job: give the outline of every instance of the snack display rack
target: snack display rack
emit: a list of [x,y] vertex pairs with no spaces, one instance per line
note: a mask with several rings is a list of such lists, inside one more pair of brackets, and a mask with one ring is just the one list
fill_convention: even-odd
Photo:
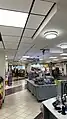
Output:
[[1,76],[0,79],[0,110],[2,106],[2,105],[4,101],[4,80]]

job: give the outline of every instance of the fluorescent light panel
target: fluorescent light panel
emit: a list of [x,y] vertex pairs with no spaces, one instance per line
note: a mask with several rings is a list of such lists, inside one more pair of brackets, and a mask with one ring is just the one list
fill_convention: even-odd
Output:
[[5,55],[5,58],[7,58],[7,55]]
[[48,57],[51,59],[56,59],[58,57]]
[[5,60],[9,59],[7,58],[6,56]]
[[41,62],[43,59],[40,59]]
[[0,25],[8,26],[19,27],[24,28],[28,15],[27,13],[17,12],[13,11],[5,10],[0,9]]
[[63,54],[59,54],[62,56],[67,56],[67,53],[61,53]]
[[30,58],[30,56],[24,56],[21,58]]
[[67,43],[62,43],[56,46],[59,47],[63,49],[67,49]]
[[67,57],[63,57],[60,59],[67,59]]

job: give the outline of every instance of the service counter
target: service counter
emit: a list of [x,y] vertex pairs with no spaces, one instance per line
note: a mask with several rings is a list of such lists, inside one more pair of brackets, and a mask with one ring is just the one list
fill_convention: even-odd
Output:
[[35,96],[38,101],[49,99],[49,98],[54,97],[57,95],[57,85],[53,84],[49,84],[39,85],[35,84],[33,80],[26,79],[28,80],[26,80],[27,82],[27,88],[32,94],[33,95]]
[[67,119],[67,115],[63,115],[56,110],[54,108],[52,104],[55,100],[56,102],[56,96],[55,98],[51,98],[47,100],[42,102],[43,106],[43,119]]

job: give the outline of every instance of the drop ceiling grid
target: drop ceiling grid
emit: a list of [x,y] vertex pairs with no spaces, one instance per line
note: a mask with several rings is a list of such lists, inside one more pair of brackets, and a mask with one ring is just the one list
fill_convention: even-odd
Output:
[[13,27],[5,26],[0,26],[0,29],[1,35],[6,36],[20,36],[21,34],[22,29],[20,28]]
[[23,35],[23,37],[30,37],[30,39],[36,30],[34,29],[25,29],[25,31]]
[[15,57],[13,56],[9,56],[8,54],[8,59],[13,59]]
[[42,55],[41,50],[40,52],[40,47],[39,49],[36,45],[31,49],[30,49],[28,53],[25,55],[32,55],[30,56],[34,57],[37,56],[35,57]]
[[[8,10],[16,10],[16,11],[27,12],[28,14],[32,2],[32,0],[24,0],[22,1],[22,0],[16,1],[16,0],[13,1],[13,0],[9,1],[9,0],[6,0],[6,2],[4,3],[4,0],[0,0],[0,8],[2,8],[2,9],[8,9]],[[15,27],[0,26],[0,32],[2,33],[3,36],[10,36],[9,39],[10,39],[11,35],[13,39],[13,36],[15,37],[15,36],[20,36],[21,35],[21,32],[23,29],[20,28],[15,28]],[[7,45],[13,44],[11,43],[6,44],[7,43],[7,41],[3,41],[6,42],[4,43],[6,45],[6,48],[9,48],[9,47],[12,48],[12,45],[11,45],[11,47]],[[17,49],[17,46],[16,47],[14,46],[14,48],[16,48]],[[9,40],[8,42],[10,42]],[[20,38],[19,38],[20,39]],[[13,40],[12,40],[13,41]],[[18,44],[17,44],[18,45]]]
[[13,10],[18,11],[25,12],[29,12],[30,7],[32,3],[32,0],[5,0],[5,3],[4,0],[0,0],[0,8],[5,9]]
[[47,15],[48,11],[49,11],[53,4],[54,3],[46,1],[40,0],[36,0],[35,2],[31,13],[32,13],[40,15]]
[[[52,6],[54,4],[52,2],[48,2],[37,0],[36,0],[32,9],[28,22],[26,28],[27,28],[29,29],[25,29],[24,35],[22,36],[27,37],[32,37],[35,31],[36,31],[35,28],[36,30],[41,23],[45,16],[48,12]],[[26,43],[30,43],[32,39],[30,41],[29,38],[25,39],[26,38],[22,38],[22,42]],[[44,10],[45,8],[45,12]],[[43,9],[40,9],[41,8]],[[35,30],[33,30],[33,29],[34,29]],[[32,40],[32,42],[33,42],[33,41]]]
[[9,58],[14,59],[14,57],[16,50],[12,49],[5,49],[5,55],[9,56],[8,57],[8,59],[11,59]]
[[[34,2],[34,5],[30,14],[30,16],[26,27],[27,29],[25,29],[24,35],[23,35],[24,37],[32,37],[33,34],[34,34],[35,31],[37,30],[34,30],[38,28],[39,25],[40,25],[44,18],[45,18],[45,16],[47,14],[51,7],[52,7],[53,4],[52,2],[39,1],[39,0],[37,0]],[[30,43],[31,41],[29,42],[29,39],[28,40],[25,39],[25,41],[24,41],[24,38],[22,38],[22,42],[28,43],[28,42]],[[42,7],[43,8],[42,11],[40,11],[40,7]],[[45,8],[45,12],[44,12],[44,8]],[[45,13],[43,14],[43,13]],[[39,5],[39,6],[38,5]],[[43,7],[42,6],[43,6]],[[38,12],[37,12],[38,11]]]
[[[38,27],[41,23],[47,14],[48,12],[51,8],[53,4],[52,2],[48,2],[39,0],[36,0],[32,9],[29,20],[28,21],[26,28],[28,28],[37,29]],[[41,8],[41,9],[40,10],[40,8]]]
[[21,43],[28,44],[32,44],[33,43],[33,39],[28,37],[23,37]]
[[26,28],[37,29],[40,24],[44,18],[44,16],[32,15],[30,15]]
[[31,44],[26,44],[22,42],[20,45],[20,46],[16,55],[16,57],[20,57],[24,55],[26,53],[24,52],[28,52],[26,51],[33,45]]
[[17,49],[17,47],[19,40],[20,37],[16,37],[12,36],[14,37],[10,36],[2,36],[3,42],[4,40],[5,48],[8,49]]
[[[18,42],[20,39],[19,35],[20,36],[21,35],[21,31],[24,29],[12,27],[0,26],[0,30],[2,34],[4,39],[3,39],[6,49],[17,49],[18,43]],[[4,1],[5,0],[0,0],[0,8],[5,9],[19,11],[28,13],[32,2],[32,0],[22,0],[24,1],[20,0],[18,1],[14,0],[8,1],[10,0],[6,0],[5,4]],[[16,37],[17,36],[19,37]]]
[[0,42],[0,49],[4,48],[3,47],[3,45],[1,41]]
[[18,42],[6,42],[8,41],[4,42],[6,50],[7,49],[17,49]]
[[[34,34],[35,30],[36,29],[37,29],[39,25],[42,21],[45,16],[43,16],[41,15],[45,15],[40,13],[43,11],[40,11],[39,7],[41,5],[43,4],[38,0],[36,0],[35,4],[34,5],[33,9],[31,13],[38,14],[42,14],[40,15],[42,16],[38,15],[33,15],[31,14],[29,20],[27,24],[27,28],[32,28],[30,29],[25,29],[24,36],[25,37],[30,37]],[[19,10],[25,12],[29,12],[30,7],[32,2],[31,0],[22,0],[24,1],[20,0],[19,2],[15,0],[14,1],[12,0],[9,4],[9,0],[6,0],[6,4],[4,4],[4,0],[2,0],[0,1],[1,5],[0,7],[6,9],[6,8],[9,9],[18,11]],[[2,33],[4,34],[2,35],[8,35],[6,36],[11,35],[9,36],[13,35],[12,36],[17,36],[15,35],[20,36],[21,34],[21,32],[23,29],[18,28],[20,29],[16,28],[17,29],[13,28],[11,30],[11,27],[7,28],[6,27],[6,31],[5,28]],[[5,40],[4,39],[5,47],[9,49],[9,48],[12,49],[16,49],[18,44],[18,40],[17,42],[12,40],[15,39],[12,37],[13,39],[8,41],[9,40]],[[27,39],[23,42],[27,43],[31,43],[30,42],[29,38],[27,41]],[[50,7],[52,3],[50,3],[49,7]],[[37,2],[39,5],[39,6],[37,6]],[[36,12],[39,11],[39,13]],[[16,6],[15,4],[16,2]],[[20,9],[19,7],[20,5]],[[21,4],[22,3],[24,4]],[[36,8],[38,9],[35,9]]]

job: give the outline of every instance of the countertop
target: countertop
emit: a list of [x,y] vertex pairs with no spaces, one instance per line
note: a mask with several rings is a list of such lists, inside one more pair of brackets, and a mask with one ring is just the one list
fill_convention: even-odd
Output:
[[54,109],[53,105],[52,104],[55,100],[56,102],[56,96],[55,98],[51,98],[47,100],[42,102],[42,103],[54,116],[58,119],[67,119],[67,114],[65,115],[60,114],[62,113],[58,113],[58,111]]

